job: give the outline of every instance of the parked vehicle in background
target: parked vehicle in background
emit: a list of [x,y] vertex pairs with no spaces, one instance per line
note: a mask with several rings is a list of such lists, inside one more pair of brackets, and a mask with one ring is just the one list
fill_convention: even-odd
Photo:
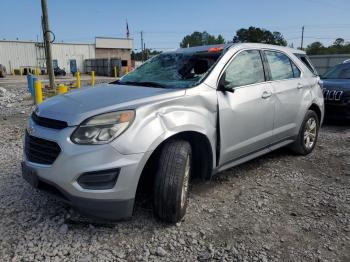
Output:
[[323,120],[324,110],[323,94],[316,75],[294,54],[305,55],[303,51],[277,46],[258,44],[233,44],[224,46],[207,46],[180,49],[176,51],[163,53],[150,59],[132,72],[113,83],[81,90],[50,98],[36,108],[28,122],[25,136],[23,177],[33,186],[51,193],[85,213],[100,218],[116,219],[129,218],[132,214],[136,191],[149,185],[153,194],[154,214],[166,222],[178,222],[185,214],[188,201],[189,181],[194,178],[209,179],[214,174],[287,145],[298,154],[307,155],[315,149],[319,128]]
[[57,76],[66,76],[66,72],[65,70],[60,68],[61,67],[56,66],[58,67],[54,67],[54,75]]
[[321,85],[323,89],[325,104],[325,117],[331,119],[336,120],[341,122],[350,120],[350,59],[349,62],[344,61],[342,64],[338,64],[325,73],[321,78]]
[[2,78],[6,76],[6,67],[1,64],[0,65],[0,77]]

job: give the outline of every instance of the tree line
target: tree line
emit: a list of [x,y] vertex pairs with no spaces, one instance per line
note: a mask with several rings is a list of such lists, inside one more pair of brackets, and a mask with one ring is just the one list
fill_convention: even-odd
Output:
[[[262,28],[254,27],[250,27],[247,29],[242,28],[238,30],[232,40],[226,41],[228,43],[242,43],[246,42],[261,43],[278,45],[287,46],[287,41],[283,37],[283,35],[279,32],[272,32],[268,30]],[[191,34],[184,37],[179,46],[183,48],[203,45],[220,44],[224,44],[225,40],[223,36],[219,34],[217,37],[208,33],[207,31],[201,32],[196,31]]]
[[[270,44],[283,46],[287,46],[287,41],[280,32],[276,31],[272,32],[263,28],[255,27],[251,27],[247,28],[242,28],[238,30],[231,40],[225,41],[224,37],[219,34],[218,36],[212,35],[205,31],[203,32],[196,31],[189,35],[186,35],[182,40],[179,46],[183,48],[204,45],[218,44],[231,43],[247,43],[245,42]],[[329,46],[324,46],[321,42],[317,41],[312,43],[305,48],[306,53],[310,55],[325,54],[350,54],[350,43],[341,38],[337,38],[333,44]]]
[[334,43],[326,47],[322,43],[318,41],[314,42],[307,46],[306,50],[307,54],[312,55],[336,54],[350,54],[350,43],[345,41],[343,38],[337,38],[334,42]]
[[[287,46],[287,41],[281,33],[277,31],[272,31],[262,28],[252,26],[248,28],[242,28],[236,31],[236,33],[233,38],[227,41],[224,38],[221,34],[217,36],[210,34],[206,31],[201,32],[197,31],[185,36],[180,43],[180,47],[183,48],[206,45],[222,44],[227,43],[247,43],[245,42],[270,44],[283,46]],[[350,43],[345,41],[343,38],[337,38],[334,43],[328,46],[324,46],[321,42],[317,41],[310,44],[303,50],[309,55],[336,54],[350,54]],[[145,60],[162,52],[155,50],[147,49],[142,52],[132,52],[131,56],[133,60]]]

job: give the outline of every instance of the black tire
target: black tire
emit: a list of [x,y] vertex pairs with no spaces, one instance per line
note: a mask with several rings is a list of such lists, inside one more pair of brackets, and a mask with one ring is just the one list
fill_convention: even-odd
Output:
[[[186,212],[188,201],[188,191],[189,179],[191,174],[192,160],[192,152],[190,144],[186,140],[175,139],[177,140],[172,140],[166,143],[162,148],[159,155],[155,181],[153,201],[155,215],[164,222],[176,223],[182,219]],[[185,189],[186,183],[185,185],[187,179],[187,186]]]
[[[302,155],[306,155],[312,152],[315,147],[317,140],[320,126],[319,121],[317,114],[313,111],[312,110],[308,110],[305,116],[300,129],[298,136],[296,140],[291,146],[290,148],[297,154]],[[308,147],[307,144],[304,139],[304,135],[306,131],[308,124],[309,119],[314,119],[316,123],[315,137],[312,146]]]

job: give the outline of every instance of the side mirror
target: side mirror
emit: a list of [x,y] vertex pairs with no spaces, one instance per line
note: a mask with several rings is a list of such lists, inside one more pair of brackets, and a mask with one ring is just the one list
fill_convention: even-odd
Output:
[[218,84],[218,88],[216,88],[220,91],[227,92],[225,91],[230,92],[234,92],[234,89],[230,88],[227,87],[227,82],[225,80],[226,76],[226,72],[225,74],[224,72],[220,79]]

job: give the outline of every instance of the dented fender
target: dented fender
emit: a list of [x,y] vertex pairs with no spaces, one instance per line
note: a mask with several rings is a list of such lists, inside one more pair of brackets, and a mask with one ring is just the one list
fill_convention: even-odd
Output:
[[[146,104],[136,108],[136,117],[129,129],[112,143],[116,150],[123,154],[136,154],[154,150],[165,140],[177,134],[188,131],[197,132],[206,136],[211,144],[213,156],[215,156],[216,138],[217,108],[217,99],[215,90],[203,84],[194,88],[186,90],[186,94],[182,96]],[[215,163],[215,158],[212,162]]]

